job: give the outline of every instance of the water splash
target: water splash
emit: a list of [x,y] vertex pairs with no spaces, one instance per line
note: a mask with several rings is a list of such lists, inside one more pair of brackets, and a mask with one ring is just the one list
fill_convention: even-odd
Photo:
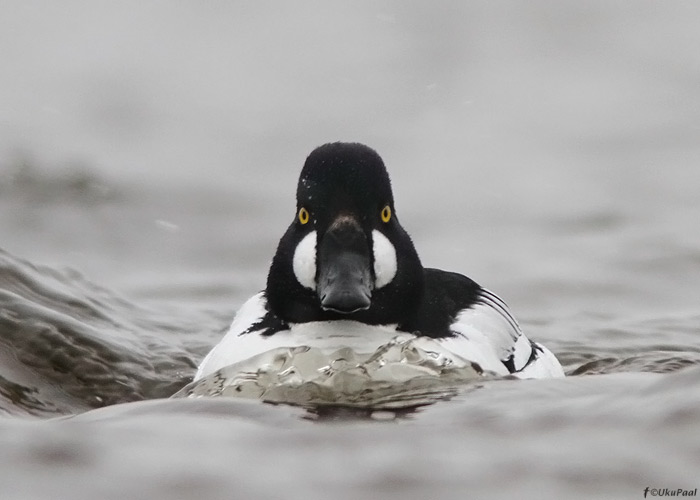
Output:
[[275,349],[221,369],[183,388],[173,397],[189,397],[222,396],[259,399],[266,402],[311,406],[344,406],[362,408],[387,409],[407,408],[428,404],[453,396],[460,387],[484,379],[487,375],[480,366],[450,353],[434,340],[426,338],[403,338],[398,336],[372,353],[359,353],[347,347],[340,348],[330,353],[305,346]]

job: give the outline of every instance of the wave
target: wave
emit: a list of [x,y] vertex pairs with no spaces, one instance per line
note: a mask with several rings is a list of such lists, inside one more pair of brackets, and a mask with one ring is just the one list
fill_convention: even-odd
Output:
[[115,293],[89,282],[74,270],[59,270],[30,263],[0,250],[0,410],[5,413],[39,415],[72,413],[116,403],[169,396],[189,381],[195,367],[197,345],[187,345],[185,339],[191,324],[183,324],[176,318],[170,319],[162,313],[133,304]]

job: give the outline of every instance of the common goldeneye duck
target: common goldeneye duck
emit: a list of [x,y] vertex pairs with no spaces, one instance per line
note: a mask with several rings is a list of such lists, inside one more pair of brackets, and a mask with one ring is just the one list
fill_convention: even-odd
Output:
[[226,336],[212,349],[199,366],[195,381],[222,368],[276,348],[305,346],[329,349],[348,347],[364,352],[371,352],[399,335],[433,338],[449,351],[495,374],[529,378],[559,377],[564,375],[561,365],[548,349],[526,337],[502,300],[467,277],[456,273],[423,267],[411,239],[399,222],[388,174],[380,156],[369,147],[355,143],[330,143],[315,149],[306,160],[297,185],[297,205],[294,220],[281,239],[269,271],[266,289],[252,297],[240,308]]

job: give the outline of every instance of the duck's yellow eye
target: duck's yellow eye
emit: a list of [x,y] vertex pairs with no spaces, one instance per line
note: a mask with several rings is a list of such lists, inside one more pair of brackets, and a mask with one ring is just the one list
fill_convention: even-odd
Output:
[[384,223],[388,223],[390,221],[391,217],[391,208],[387,204],[382,210],[381,214],[381,218]]
[[299,210],[298,217],[301,224],[307,224],[309,221],[309,217],[310,219],[309,213],[306,208],[303,207]]

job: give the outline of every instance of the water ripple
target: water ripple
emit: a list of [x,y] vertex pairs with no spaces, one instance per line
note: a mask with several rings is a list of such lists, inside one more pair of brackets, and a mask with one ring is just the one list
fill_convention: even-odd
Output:
[[0,250],[0,397],[0,404],[6,412],[36,414],[69,413],[116,403],[170,395],[187,382],[195,366],[194,355],[173,332],[188,328],[173,322],[168,323],[157,313],[130,303],[117,295],[90,283],[74,271],[62,271],[33,265]]

